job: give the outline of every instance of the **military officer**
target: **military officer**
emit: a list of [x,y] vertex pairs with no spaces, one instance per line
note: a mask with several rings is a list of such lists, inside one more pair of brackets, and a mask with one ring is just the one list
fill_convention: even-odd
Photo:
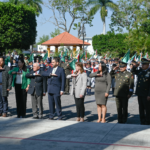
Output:
[[137,85],[136,90],[136,95],[138,96],[139,110],[141,124],[146,125],[144,124],[149,125],[150,125],[150,74],[149,63],[150,63],[146,58],[142,58],[141,60],[142,66],[142,68],[138,70],[137,67],[139,65],[134,65],[132,69],[132,73],[137,75],[138,77]]
[[[68,57],[67,55],[65,58],[65,63],[61,63],[60,66],[61,67],[65,70],[65,74],[66,76],[69,75],[72,70],[73,69],[69,66]],[[66,78],[65,89],[64,95],[65,94],[69,94],[69,79]]]
[[114,96],[116,96],[116,103],[118,115],[118,123],[126,123],[128,115],[128,100],[131,96],[133,92],[134,81],[132,73],[128,72],[127,72],[126,68],[127,70],[127,63],[121,61],[119,64],[120,72],[114,73],[116,72],[114,71],[117,70],[118,70],[118,66],[114,68],[111,72],[111,74],[114,74],[115,73],[115,78],[116,83],[114,92]]

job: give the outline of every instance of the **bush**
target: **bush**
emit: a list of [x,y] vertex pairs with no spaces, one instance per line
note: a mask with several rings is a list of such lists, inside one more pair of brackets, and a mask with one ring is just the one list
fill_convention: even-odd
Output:
[[7,2],[7,3],[0,2],[0,50],[11,49],[17,48],[18,49],[29,49],[29,46],[35,43],[36,33],[36,27],[37,25],[35,15],[35,11],[33,8],[23,5],[19,5],[17,6],[13,4]]
[[118,33],[120,34],[116,34],[113,32],[109,32],[105,35],[97,35],[93,36],[92,40],[92,44],[95,51],[97,49],[98,54],[102,55],[102,54],[107,53],[111,54],[110,55],[122,57],[127,52],[128,48],[124,41],[126,37],[129,34],[124,34]]

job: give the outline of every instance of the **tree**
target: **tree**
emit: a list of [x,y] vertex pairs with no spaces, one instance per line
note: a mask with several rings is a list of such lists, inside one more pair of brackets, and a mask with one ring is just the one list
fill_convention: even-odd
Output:
[[124,34],[118,33],[120,34],[116,34],[113,32],[107,32],[107,34],[106,35],[100,34],[102,35],[96,35],[92,37],[92,45],[95,50],[97,49],[98,54],[102,55],[105,54],[106,56],[106,53],[113,56],[118,57],[118,56],[121,57],[127,52],[128,48],[126,44],[125,42],[124,44],[124,41],[126,37],[129,34]]
[[50,33],[50,37],[53,38],[58,35],[61,34],[61,30],[58,28],[56,29],[55,27],[55,31]]
[[111,18],[112,22],[110,26],[113,31],[114,31],[116,27],[116,31],[122,31],[124,27],[129,33],[128,35],[124,41],[129,48],[130,48],[131,52],[137,52],[137,53],[150,51],[150,20],[150,5],[149,1],[145,0],[127,0],[129,1],[124,0],[120,0],[118,4],[119,8],[116,12],[113,13]]
[[42,13],[42,9],[41,4],[43,4],[42,0],[9,0],[7,1],[13,4],[18,5],[23,4],[28,6],[34,8],[37,16],[39,16],[40,13]]
[[44,42],[49,40],[50,39],[49,35],[42,35],[44,36],[40,37],[38,42],[37,45],[40,45]]
[[35,10],[24,5],[19,5],[17,6],[13,4],[9,3],[4,3],[0,2],[0,48],[1,50],[10,49],[29,49],[29,46],[33,44],[35,42],[36,32],[36,24],[37,26],[35,15]]
[[[49,17],[49,19],[45,21],[47,21],[54,24],[56,26],[60,29],[69,33],[73,25],[75,30],[81,27],[81,22],[80,24],[82,18],[80,13],[84,13],[85,17],[84,21],[85,21],[87,25],[91,20],[92,17],[91,16],[87,17],[88,13],[88,9],[84,6],[86,6],[86,0],[48,0],[48,3],[45,3],[45,6],[49,9],[50,9],[53,15]],[[78,30],[78,36],[79,34],[79,33],[81,29]]]
[[92,16],[95,15],[100,9],[100,14],[103,24],[103,33],[105,36],[106,32],[106,22],[105,18],[107,17],[108,9],[109,8],[112,10],[116,10],[118,7],[113,1],[109,0],[88,0],[87,5],[93,6],[92,7],[90,11],[90,15]]
[[33,7],[36,11],[38,13],[36,14],[38,17],[41,12],[42,14],[42,6],[41,5],[43,4],[42,0],[23,0],[23,2],[22,3],[29,6],[29,7]]

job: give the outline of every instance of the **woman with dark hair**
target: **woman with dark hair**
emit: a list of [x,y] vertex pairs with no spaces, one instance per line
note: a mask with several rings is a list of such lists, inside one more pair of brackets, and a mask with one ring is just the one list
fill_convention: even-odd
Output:
[[27,94],[28,88],[29,90],[30,79],[26,78],[26,74],[29,73],[29,69],[27,69],[26,65],[25,67],[25,63],[23,59],[22,58],[18,60],[18,67],[13,68],[13,70],[9,71],[10,72],[8,73],[13,75],[13,78],[12,87],[15,87],[15,92],[17,108],[17,117],[20,118],[24,118],[26,115],[26,108]]
[[74,95],[75,101],[77,112],[77,121],[85,122],[84,121],[85,110],[84,105],[84,100],[86,91],[87,83],[87,74],[84,72],[83,65],[81,62],[77,62],[75,66],[76,68],[76,72],[74,74],[68,75],[67,76],[68,80],[70,78],[72,78],[72,86],[71,88],[70,95]]
[[[91,77],[95,77],[95,97],[97,106],[98,116],[98,121],[96,122],[100,122],[105,123],[105,118],[107,110],[107,109],[106,105],[109,93],[109,92],[111,85],[111,77],[109,73],[107,72],[107,68],[105,63],[102,60],[99,65],[98,71],[90,74],[89,76]],[[103,113],[103,115],[101,120],[101,116]]]

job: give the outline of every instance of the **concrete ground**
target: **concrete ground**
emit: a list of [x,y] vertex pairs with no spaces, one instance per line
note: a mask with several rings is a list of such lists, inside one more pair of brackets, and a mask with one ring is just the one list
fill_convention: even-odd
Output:
[[96,104],[95,100],[94,95],[90,96],[86,96],[85,101],[85,123],[80,123],[76,122],[76,109],[74,100],[72,96],[68,95],[63,95],[61,99],[62,103],[63,121],[57,121],[57,114],[54,121],[48,121],[49,111],[47,94],[43,99],[44,115],[44,119],[40,120],[36,120],[32,119],[32,112],[30,95],[28,95],[27,108],[27,113],[26,118],[16,118],[16,105],[14,91],[15,90],[11,90],[9,97],[9,110],[8,117],[4,118],[0,117],[0,150],[34,150],[32,149],[41,150],[46,150],[50,149],[55,150],[82,150],[86,149],[91,150],[91,149],[98,150],[141,150],[150,149],[150,131],[149,126],[144,126],[140,125],[138,109],[137,97],[133,96],[129,99],[128,116],[128,120],[127,124],[117,124],[117,114],[115,100],[113,96],[112,98],[111,91],[107,104],[107,115],[106,117],[107,123],[104,124],[100,123],[96,123],[97,119],[97,113]]
[[0,118],[0,150],[32,150],[36,149],[37,150],[70,150],[146,150],[150,149],[150,130],[149,126],[123,124],[111,123],[100,124],[92,122],[79,123],[75,121],[57,121],[41,120],[10,118]]

